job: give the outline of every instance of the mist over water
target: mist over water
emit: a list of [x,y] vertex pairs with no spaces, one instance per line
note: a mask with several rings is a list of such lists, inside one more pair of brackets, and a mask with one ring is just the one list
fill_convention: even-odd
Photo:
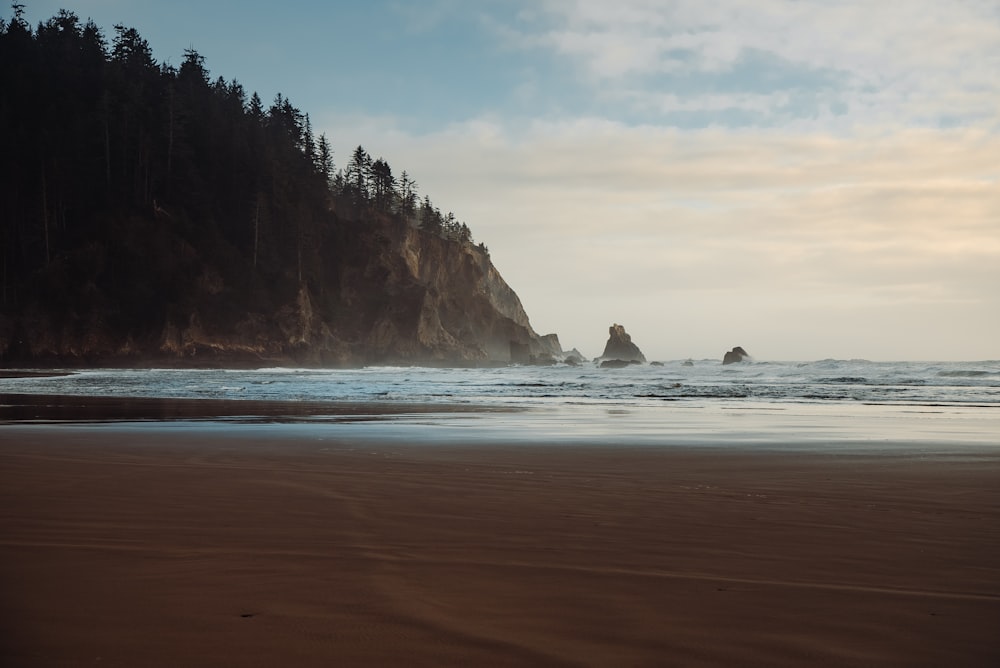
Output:
[[[81,396],[248,400],[247,419],[225,418],[231,424],[252,422],[252,402],[340,402],[403,405],[394,415],[368,420],[333,414],[287,420],[312,428],[336,423],[337,435],[436,441],[478,439],[535,442],[732,443],[915,442],[1000,444],[1000,361],[956,363],[842,361],[744,363],[722,366],[717,359],[601,370],[593,365],[540,367],[522,366],[481,369],[412,368],[207,370],[175,369],[134,370],[108,369],[74,371],[65,376],[0,379],[0,393]],[[447,407],[458,405],[516,409],[508,412],[453,413]],[[405,405],[441,405],[440,413],[423,410],[407,414]],[[276,422],[273,417],[253,423],[261,430]]]
[[375,367],[349,370],[276,368],[252,370],[182,369],[125,370],[109,369],[75,371],[66,376],[0,379],[0,392],[105,396],[314,401],[536,404],[591,403],[647,406],[679,401],[709,403],[715,400],[747,400],[784,403],[860,402],[872,404],[1000,406],[1000,361],[953,363],[841,361],[747,363],[722,366],[716,359],[693,362],[671,361],[662,366],[636,365],[621,369],[600,369],[593,365],[540,367],[520,366],[483,369],[441,369],[417,367]]

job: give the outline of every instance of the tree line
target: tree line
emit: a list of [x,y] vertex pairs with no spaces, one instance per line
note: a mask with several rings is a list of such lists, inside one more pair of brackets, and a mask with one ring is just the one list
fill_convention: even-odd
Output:
[[336,262],[336,254],[351,252],[349,225],[409,225],[461,243],[474,243],[468,226],[435,206],[405,170],[397,177],[384,157],[373,158],[359,145],[342,168],[337,169],[328,137],[314,134],[310,118],[279,92],[267,107],[256,92],[249,94],[236,79],[211,78],[203,57],[194,49],[185,50],[179,67],[155,61],[148,43],[136,29],[117,24],[109,42],[99,27],[64,9],[32,30],[23,17],[23,5],[15,3],[10,20],[0,19],[0,127],[0,200],[3,306],[15,305],[31,276],[66,254],[122,234],[122,221],[139,218],[159,221],[193,244],[232,254],[258,276],[292,272],[298,282],[320,276],[322,265]]

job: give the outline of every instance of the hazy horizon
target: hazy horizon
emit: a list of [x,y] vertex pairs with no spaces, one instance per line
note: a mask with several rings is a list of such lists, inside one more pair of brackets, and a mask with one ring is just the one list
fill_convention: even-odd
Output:
[[741,345],[757,360],[847,359],[953,361],[995,360],[1000,323],[1000,44],[1000,5],[977,1],[880,6],[869,3],[727,2],[721,3],[581,0],[396,3],[291,3],[279,10],[272,4],[84,0],[76,2],[26,1],[25,18],[34,26],[64,8],[97,22],[110,42],[116,22],[136,28],[149,43],[157,60],[178,65],[188,47],[203,55],[212,78],[236,79],[268,103],[279,91],[310,116],[314,132],[328,135],[340,169],[358,144],[415,178],[420,193],[468,224],[524,305],[536,332],[557,333],[563,346],[593,358],[601,354],[611,323],[621,323],[650,360],[721,358],[725,351]]

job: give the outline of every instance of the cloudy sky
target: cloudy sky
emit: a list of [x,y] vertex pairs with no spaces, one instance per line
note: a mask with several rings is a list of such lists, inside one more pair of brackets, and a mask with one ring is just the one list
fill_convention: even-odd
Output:
[[612,323],[622,323],[650,359],[715,358],[739,344],[760,360],[865,359],[967,360],[1000,358],[1000,8],[998,0],[715,0],[465,0],[298,2],[155,0],[24,1],[33,24],[64,8],[94,19],[110,37],[115,22],[134,27],[150,42],[157,60],[179,64],[187,47],[201,52],[213,77],[236,79],[268,101],[281,91],[330,138],[340,167],[357,144],[411,175],[442,211],[454,211],[491,250],[494,263],[521,298],[537,332],[557,332],[564,346],[597,357]]

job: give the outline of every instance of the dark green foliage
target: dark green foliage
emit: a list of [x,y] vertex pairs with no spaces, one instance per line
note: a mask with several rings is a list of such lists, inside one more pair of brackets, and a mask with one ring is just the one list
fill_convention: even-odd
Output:
[[98,27],[64,10],[32,30],[15,3],[11,19],[0,21],[0,326],[0,345],[6,335],[8,354],[16,347],[9,334],[34,312],[48,311],[66,328],[100,326],[120,339],[158,336],[170,319],[187,317],[194,294],[214,306],[207,318],[233,317],[291,301],[304,284],[331,309],[338,308],[336,294],[345,263],[360,263],[352,254],[371,252],[366,234],[378,234],[377,227],[419,227],[448,239],[472,243],[468,227],[450,215],[446,221],[426,196],[420,206],[415,183],[405,171],[398,180],[386,160],[372,157],[359,145],[342,171],[337,170],[327,136],[314,137],[310,119],[279,93],[269,108],[234,80],[212,79],[203,57],[192,48],[185,51],[179,69],[155,62],[148,42],[133,28],[116,24],[110,45]]

